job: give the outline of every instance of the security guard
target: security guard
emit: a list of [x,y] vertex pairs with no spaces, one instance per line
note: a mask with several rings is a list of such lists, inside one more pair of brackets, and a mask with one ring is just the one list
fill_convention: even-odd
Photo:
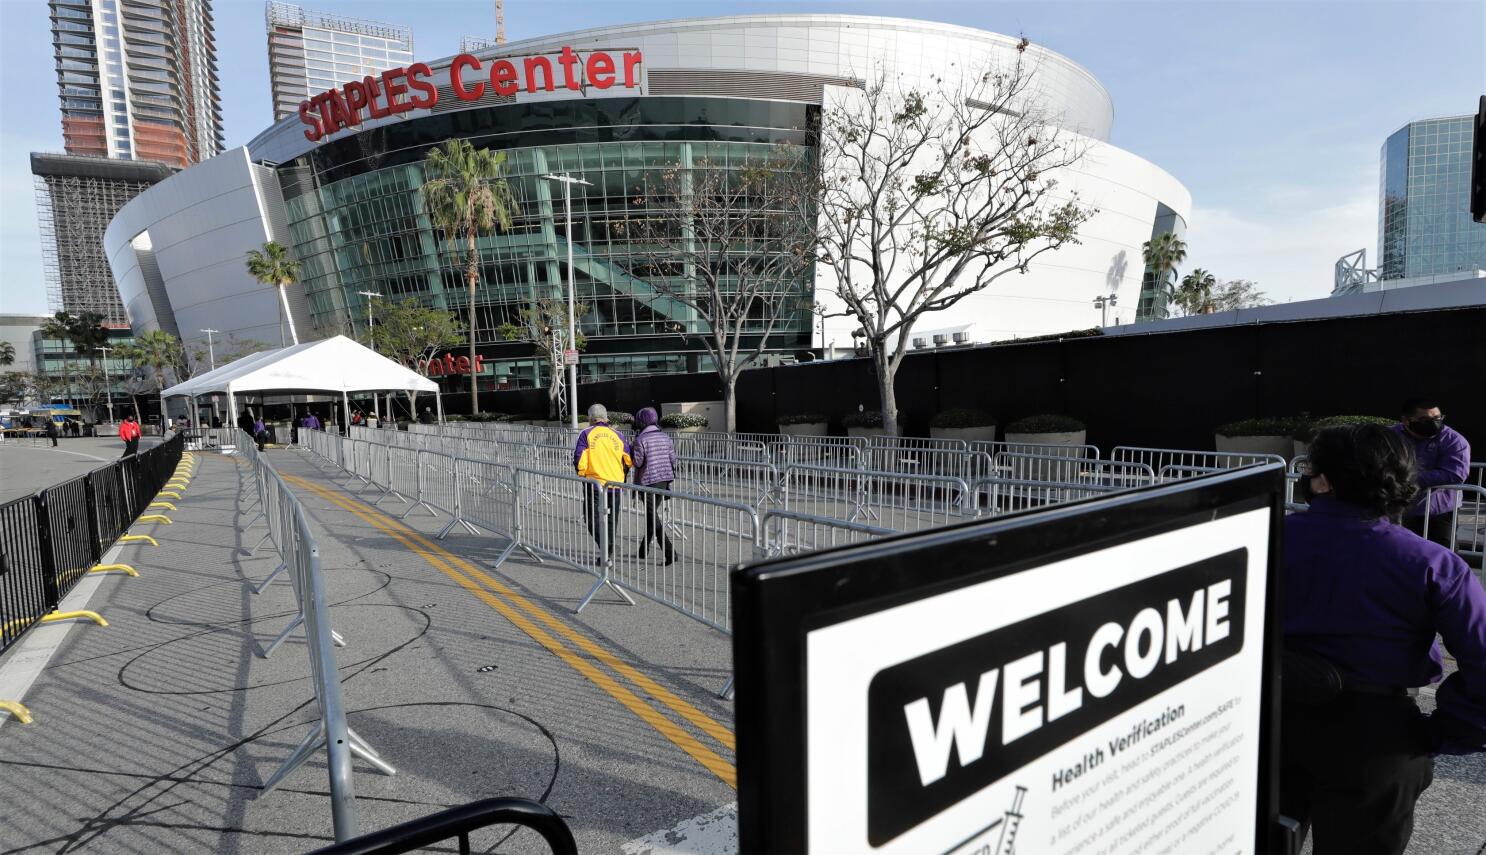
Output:
[[[1309,477],[1301,480],[1301,493],[1310,495],[1310,511],[1286,517],[1284,560],[1285,663],[1282,699],[1281,812],[1315,829],[1315,855],[1403,853],[1412,832],[1415,799],[1432,782],[1433,754],[1470,754],[1486,750],[1486,592],[1460,557],[1393,522],[1418,495],[1416,464],[1411,447],[1399,433],[1381,425],[1325,428],[1311,444]],[[1440,681],[1443,671],[1437,633],[1457,659],[1458,669],[1439,683],[1434,714],[1423,716],[1407,689]]]

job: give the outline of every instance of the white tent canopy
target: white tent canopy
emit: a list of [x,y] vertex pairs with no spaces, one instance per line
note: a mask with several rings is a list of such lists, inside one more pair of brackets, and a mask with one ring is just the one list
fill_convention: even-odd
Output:
[[342,335],[331,338],[252,354],[166,389],[161,393],[162,403],[168,398],[187,397],[193,400],[202,395],[226,393],[228,400],[228,413],[237,413],[237,396],[247,393],[331,393],[340,395],[346,421],[350,420],[349,393],[382,392],[435,393],[438,404],[438,419],[442,422],[442,404],[438,384]]
[[438,392],[438,386],[435,382],[343,336],[252,354],[164,390],[161,397],[196,396],[214,393],[240,394],[245,392],[300,391],[344,393],[374,391]]

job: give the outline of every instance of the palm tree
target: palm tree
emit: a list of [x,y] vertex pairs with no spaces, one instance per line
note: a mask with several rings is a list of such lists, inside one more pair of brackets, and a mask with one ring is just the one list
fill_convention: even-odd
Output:
[[177,366],[180,360],[181,348],[180,339],[162,330],[154,330],[135,338],[132,344],[119,347],[121,357],[132,360],[135,364],[146,366],[152,369],[156,380],[157,390],[162,391],[166,388],[165,369]]
[[[468,289],[470,385],[472,412],[479,413],[475,344],[477,327],[475,303],[480,261],[477,239],[480,233],[490,231],[497,226],[503,231],[510,229],[516,204],[512,191],[504,178],[505,154],[484,149],[476,150],[464,139],[452,139],[429,152],[425,160],[426,181],[422,187],[424,204],[434,228],[442,232],[450,244],[457,266],[462,260]],[[465,239],[462,254],[457,242],[460,238]]]
[[16,356],[14,345],[10,342],[6,341],[0,341],[0,366],[8,366],[14,363]]
[[1168,297],[1170,292],[1166,277],[1186,258],[1186,244],[1172,232],[1163,232],[1143,244],[1142,250],[1146,264],[1153,272],[1155,283],[1155,293]]
[[1214,275],[1201,268],[1195,268],[1183,278],[1172,300],[1188,315],[1213,312],[1214,308],[1214,291],[1217,286],[1217,281]]
[[[293,344],[298,345],[297,333],[287,299],[287,287],[297,283],[300,271],[300,263],[290,258],[286,248],[274,241],[269,241],[263,245],[262,251],[250,250],[247,255],[247,271],[260,283],[277,288],[280,298],[282,316],[288,318],[289,331]],[[281,346],[284,344],[281,325]]]

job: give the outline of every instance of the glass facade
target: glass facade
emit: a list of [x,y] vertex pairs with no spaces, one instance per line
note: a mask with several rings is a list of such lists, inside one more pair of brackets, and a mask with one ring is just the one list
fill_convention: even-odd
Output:
[[[635,222],[654,214],[669,172],[680,166],[735,171],[788,157],[800,169],[813,168],[812,107],[794,103],[714,98],[653,97],[504,105],[432,116],[370,130],[326,144],[278,169],[286,200],[290,230],[313,323],[324,332],[357,333],[367,313],[362,291],[376,291],[390,299],[413,297],[431,306],[453,310],[468,324],[468,291],[451,249],[432,228],[420,202],[424,158],[432,147],[453,136],[506,153],[506,174],[517,203],[512,229],[480,237],[480,284],[476,296],[476,345],[486,359],[481,388],[518,388],[546,384],[545,365],[529,343],[504,341],[497,331],[505,324],[521,324],[521,312],[543,299],[566,297],[568,236],[561,185],[540,176],[567,172],[592,184],[573,188],[571,233],[576,299],[587,306],[577,325],[588,341],[579,369],[584,381],[708,369],[699,335],[706,327],[695,313],[660,295],[652,284],[664,276],[673,288],[686,285],[685,266],[657,259],[657,248],[634,241]],[[769,337],[770,352],[793,353],[810,345],[811,270],[796,283],[797,301]],[[446,380],[451,391],[467,380],[457,377]]]
[[[1169,270],[1159,280],[1154,268],[1146,264],[1142,277],[1142,284],[1136,316],[1136,322],[1165,319],[1169,316],[1169,303],[1175,287],[1176,270]],[[1172,209],[1159,201],[1151,233],[1152,240],[1162,233],[1173,233],[1179,238],[1184,238],[1186,226],[1185,220]]]
[[1381,147],[1379,245],[1380,275],[1383,280],[1443,274],[1486,268],[1486,225],[1473,222],[1468,209],[1473,125],[1472,115],[1414,122],[1391,135]]

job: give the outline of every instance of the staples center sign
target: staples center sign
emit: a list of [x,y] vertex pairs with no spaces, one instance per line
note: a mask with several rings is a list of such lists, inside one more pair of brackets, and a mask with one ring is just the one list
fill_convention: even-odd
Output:
[[[449,65],[450,84],[455,95],[461,101],[476,101],[488,92],[509,97],[524,89],[527,93],[552,92],[560,88],[581,92],[590,87],[604,91],[616,86],[629,90],[639,87],[643,57],[640,51],[617,53],[594,51],[581,55],[568,45],[555,54],[491,60],[487,66],[472,54],[458,54]],[[366,118],[378,119],[416,109],[430,109],[439,102],[439,92],[433,81],[433,70],[424,62],[385,71],[321,93],[301,103],[298,112],[307,139],[314,142],[344,129],[357,126]]]

